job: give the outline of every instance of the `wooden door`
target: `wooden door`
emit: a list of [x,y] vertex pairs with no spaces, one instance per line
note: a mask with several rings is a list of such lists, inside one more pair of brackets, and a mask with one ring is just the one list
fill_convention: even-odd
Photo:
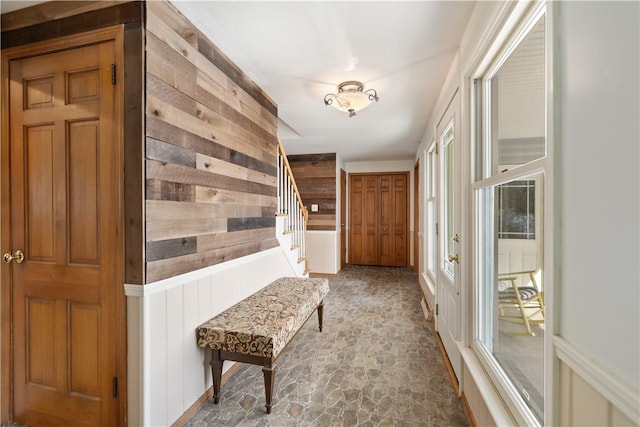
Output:
[[380,265],[404,267],[407,265],[407,174],[391,174],[379,176],[380,188],[380,213],[379,218],[380,224],[379,228],[380,240]]
[[393,244],[393,257],[391,261],[393,266],[404,267],[408,265],[409,256],[408,251],[409,244],[408,239],[408,198],[409,192],[408,183],[408,174],[398,174],[393,176],[393,215],[392,220]]
[[359,176],[350,175],[349,189],[350,193],[350,206],[349,260],[350,264],[364,264],[365,254],[364,255],[365,241],[365,231],[364,212],[365,202],[364,197],[365,195],[363,177]]
[[380,211],[379,204],[379,183],[377,175],[363,176],[364,184],[363,222],[364,230],[364,258],[362,263],[368,265],[379,265],[379,215]]
[[[47,425],[110,426],[119,424],[117,392],[118,352],[122,345],[118,340],[117,299],[122,293],[123,279],[122,252],[123,248],[121,204],[121,97],[112,77],[119,44],[114,39],[89,45],[9,61],[9,140],[10,246],[9,251],[21,250],[26,255],[22,263],[11,262],[9,266],[12,288],[10,333],[13,338],[11,354],[13,370],[13,420],[30,426]],[[108,37],[102,32],[98,38]]]
[[344,268],[346,264],[346,202],[347,180],[347,176],[345,170],[341,168],[340,175],[340,242],[340,269]]
[[463,365],[460,350],[462,339],[462,307],[461,294],[462,290],[460,277],[461,265],[465,260],[460,258],[460,250],[463,237],[460,232],[461,226],[461,184],[460,175],[461,153],[459,123],[460,96],[457,91],[436,128],[440,150],[439,155],[439,193],[440,205],[438,243],[440,247],[439,255],[436,297],[436,329],[440,336],[455,375],[456,381],[460,381]]
[[350,225],[349,248],[349,259],[351,264],[377,265],[379,263],[378,248],[378,216],[379,212],[378,205],[378,180],[376,176],[370,175],[350,175],[350,180],[349,184],[350,192]]
[[407,174],[364,174],[362,175],[350,175],[350,213],[349,259],[351,264],[379,265],[390,266],[407,266]]

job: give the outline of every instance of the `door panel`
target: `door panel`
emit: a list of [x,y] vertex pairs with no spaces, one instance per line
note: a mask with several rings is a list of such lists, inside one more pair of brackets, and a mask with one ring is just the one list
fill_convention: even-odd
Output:
[[458,123],[459,96],[457,92],[437,127],[438,142],[440,149],[440,177],[439,198],[441,202],[439,221],[442,232],[438,233],[438,243],[440,248],[438,264],[438,276],[436,296],[437,306],[436,327],[441,338],[456,377],[460,379],[462,364],[461,356],[457,343],[461,341],[461,328],[460,267],[460,263],[465,260],[460,260],[460,204],[461,200],[460,189],[460,149]]
[[408,249],[407,234],[408,213],[407,209],[408,193],[408,186],[407,175],[393,175],[393,180],[394,184],[393,189],[393,240],[394,244],[393,251],[393,258],[391,266],[406,267],[408,258],[407,247]]
[[364,216],[363,212],[364,194],[363,180],[361,176],[350,176],[350,213],[351,211],[350,224],[349,251],[349,262],[352,264],[364,264],[364,242],[365,238],[364,227]]
[[393,182],[392,176],[388,175],[383,175],[379,177],[380,189],[380,207],[379,211],[380,221],[380,259],[379,263],[382,265],[394,265],[395,254],[394,249],[395,244],[394,239],[394,214],[393,209],[394,205]]
[[378,235],[379,231],[378,226],[379,203],[378,194],[378,181],[376,176],[364,176],[364,207],[363,211],[365,228],[364,251],[365,254],[363,264],[370,265],[376,265],[380,262],[378,260],[379,242]]
[[14,250],[21,249],[25,254],[24,263],[11,265],[13,294],[12,307],[14,420],[29,425],[114,425],[118,423],[117,400],[112,391],[113,379],[117,377],[116,305],[118,287],[122,282],[120,221],[120,205],[119,128],[121,123],[116,105],[117,91],[111,80],[111,64],[116,63],[116,42],[112,40],[72,49],[9,61],[10,151],[11,242]]
[[406,267],[407,263],[407,174],[397,173],[388,174],[350,175],[350,206],[351,212],[349,254],[350,263],[356,264],[392,266]]

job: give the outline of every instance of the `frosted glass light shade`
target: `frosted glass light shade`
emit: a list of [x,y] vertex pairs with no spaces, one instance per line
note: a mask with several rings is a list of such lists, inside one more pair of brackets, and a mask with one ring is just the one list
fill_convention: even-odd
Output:
[[338,85],[338,94],[327,94],[324,99],[325,105],[330,105],[339,110],[348,113],[350,118],[351,117],[355,116],[357,111],[359,111],[367,107],[373,101],[378,101],[378,97],[376,91],[373,89],[369,89],[363,92],[363,84],[356,81],[347,81]]

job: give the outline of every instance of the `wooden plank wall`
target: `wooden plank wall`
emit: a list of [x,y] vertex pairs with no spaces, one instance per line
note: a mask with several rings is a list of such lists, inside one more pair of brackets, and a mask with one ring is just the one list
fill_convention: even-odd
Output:
[[[309,211],[309,220],[307,226],[307,230],[336,230],[336,186],[337,178],[335,153],[328,153],[324,154],[296,155],[287,156],[304,204]],[[311,204],[319,204],[319,212],[311,212]]]
[[277,106],[223,54],[168,2],[147,2],[146,56],[146,283],[152,282],[275,247],[278,243],[275,237]]

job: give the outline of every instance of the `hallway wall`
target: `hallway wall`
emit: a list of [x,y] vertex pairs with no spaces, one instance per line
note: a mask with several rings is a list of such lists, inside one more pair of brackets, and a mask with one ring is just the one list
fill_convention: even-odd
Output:
[[144,174],[146,180],[144,213],[145,225],[145,286],[125,284],[127,300],[128,421],[130,426],[169,426],[204,399],[212,383],[207,353],[196,345],[195,329],[200,324],[264,287],[279,277],[296,275],[276,238],[276,176],[277,108],[272,100],[171,4],[165,1],[146,2],[145,51],[145,145]]
[[[554,234],[555,267],[553,321],[547,324],[546,331],[553,335],[546,364],[547,395],[546,406],[554,425],[601,425],[605,426],[640,425],[640,334],[640,190],[638,164],[640,157],[638,118],[640,114],[640,4],[636,2],[552,2],[547,9],[554,35],[549,45],[554,47],[554,78],[549,87],[556,114],[553,131],[555,141]],[[433,116],[438,118],[455,88],[461,88],[463,103],[469,103],[468,83],[464,74],[492,40],[492,34],[504,24],[506,3],[480,2],[476,7],[459,51],[459,66],[451,69]],[[478,422],[482,425],[510,425],[512,410],[496,393],[490,377],[469,346],[473,334],[469,329],[462,353],[465,363],[461,387]],[[423,161],[425,147],[433,141],[433,118],[415,155]],[[463,118],[463,133],[469,138],[469,118]],[[470,283],[465,283],[466,292],[471,293]]]
[[152,282],[272,248],[278,245],[275,234],[276,186],[277,106],[265,93],[171,4],[165,1],[146,2],[145,95],[145,176],[146,180],[145,207],[145,246],[146,284]]
[[[197,346],[195,330],[202,323],[264,287],[279,277],[295,275],[281,247],[273,249],[143,286],[126,285],[128,328],[128,414],[129,426],[169,426],[203,396],[212,385],[211,373],[207,352]],[[224,364],[225,372],[231,365],[231,361]]]
[[[638,118],[640,114],[640,4],[636,2],[558,2],[556,6],[557,80],[556,104],[559,108],[559,123],[555,124],[558,150],[556,166],[558,184],[556,188],[557,230],[556,257],[559,261],[556,287],[560,301],[556,326],[556,347],[561,348],[562,379],[573,378],[574,389],[560,388],[560,417],[571,425],[577,425],[586,418],[571,418],[576,412],[572,408],[616,407],[637,424],[640,423],[640,333],[640,175],[638,167],[640,156]],[[588,393],[579,394],[575,386],[584,382],[603,396],[596,407]],[[605,418],[589,418],[590,422],[597,424]],[[606,425],[616,425],[610,418]]]

